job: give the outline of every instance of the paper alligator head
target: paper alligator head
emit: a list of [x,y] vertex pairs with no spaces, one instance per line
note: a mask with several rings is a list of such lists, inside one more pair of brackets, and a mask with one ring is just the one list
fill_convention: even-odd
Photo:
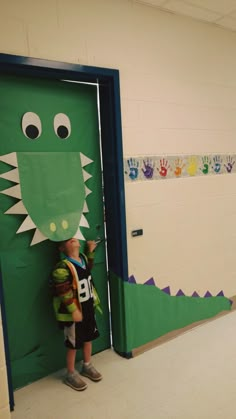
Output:
[[[31,244],[31,246],[47,239],[54,241],[64,240],[73,237],[84,240],[80,227],[89,227],[85,214],[89,211],[85,198],[92,192],[86,187],[85,182],[92,176],[83,169],[93,161],[81,152],[58,152],[21,151],[0,155],[0,161],[14,167],[9,171],[2,173],[0,177],[15,183],[15,185],[1,191],[4,194],[20,200],[7,210],[5,214],[28,214],[16,233],[20,233],[36,228]],[[33,140],[38,139],[41,134],[41,122],[37,114],[29,111],[23,115],[21,128],[26,138]],[[71,130],[69,118],[64,114],[57,114],[54,119],[54,127],[56,135],[62,139],[66,139],[70,134]]]

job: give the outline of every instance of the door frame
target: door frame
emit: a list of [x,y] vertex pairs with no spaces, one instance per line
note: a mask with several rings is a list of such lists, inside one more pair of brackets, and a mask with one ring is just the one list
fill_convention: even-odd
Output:
[[[39,78],[56,79],[64,79],[82,82],[97,83],[99,86],[100,108],[101,134],[105,204],[108,260],[108,270],[114,273],[125,281],[129,280],[128,279],[127,244],[126,227],[125,198],[123,168],[123,158],[122,135],[120,93],[119,70],[100,67],[94,67],[28,57],[0,53],[0,74],[9,74]],[[13,393],[11,382],[11,375],[9,351],[7,339],[7,324],[4,307],[3,293],[1,304],[5,346],[8,377],[10,407],[12,411],[14,406]],[[0,285],[2,290],[1,278],[0,274]]]

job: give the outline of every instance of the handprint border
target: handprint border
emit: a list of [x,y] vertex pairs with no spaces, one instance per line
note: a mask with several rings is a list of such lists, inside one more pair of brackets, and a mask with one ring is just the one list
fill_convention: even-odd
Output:
[[[223,154],[217,153],[212,154],[206,153],[205,154],[165,155],[125,157],[124,160],[124,169],[125,181],[129,182],[158,180],[179,179],[187,177],[208,176],[224,174],[232,174],[236,173],[236,153]],[[137,177],[132,176],[132,171],[136,168]],[[129,163],[133,163],[134,167]]]

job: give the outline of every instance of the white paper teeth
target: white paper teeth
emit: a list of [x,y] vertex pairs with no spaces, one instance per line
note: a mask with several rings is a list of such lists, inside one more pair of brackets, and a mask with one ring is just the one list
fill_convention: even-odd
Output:
[[16,152],[14,152],[4,155],[0,156],[0,161],[1,161],[10,165],[14,167],[18,167],[17,157]]
[[17,183],[21,182],[20,181],[19,177],[19,173],[18,168],[11,170],[0,175],[1,178]]

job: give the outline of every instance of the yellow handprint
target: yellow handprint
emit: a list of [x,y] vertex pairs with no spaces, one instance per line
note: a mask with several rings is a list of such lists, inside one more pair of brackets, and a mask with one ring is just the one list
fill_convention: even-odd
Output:
[[188,160],[187,173],[191,176],[195,176],[196,173],[198,169],[198,162],[196,157],[195,156],[191,156]]

